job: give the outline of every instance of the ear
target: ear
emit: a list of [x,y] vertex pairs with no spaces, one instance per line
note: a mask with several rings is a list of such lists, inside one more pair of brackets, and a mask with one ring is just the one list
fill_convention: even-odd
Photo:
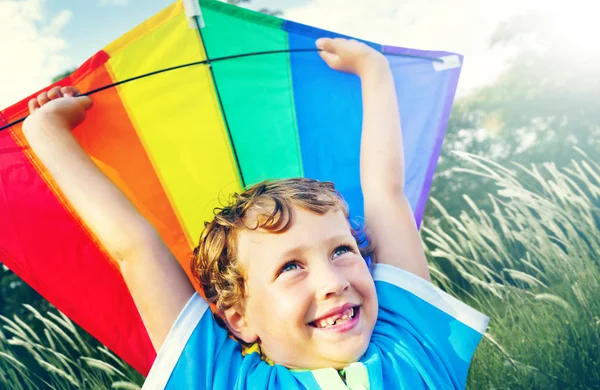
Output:
[[258,340],[258,336],[255,332],[253,328],[249,325],[245,316],[242,309],[238,306],[226,310],[222,313],[222,317],[227,325],[230,331],[239,339],[249,344],[256,342]]

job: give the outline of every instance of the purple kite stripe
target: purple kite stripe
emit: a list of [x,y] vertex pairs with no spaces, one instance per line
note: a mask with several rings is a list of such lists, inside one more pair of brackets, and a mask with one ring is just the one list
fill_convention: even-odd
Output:
[[420,49],[405,48],[393,46],[383,45],[382,48],[382,53],[386,54],[397,55],[421,56],[426,57],[438,58],[449,55],[458,55],[462,61],[462,56],[458,54],[450,52],[442,51],[418,50]]
[[[438,127],[436,131],[436,135],[433,152],[430,158],[427,171],[415,212],[417,219],[417,226],[420,228],[432,182],[444,139],[448,122],[452,108],[462,66],[463,62],[463,56],[457,54],[460,59],[461,67],[455,69],[445,70],[453,72],[450,81],[450,87],[446,90],[448,91],[441,116],[438,122]],[[437,52],[432,51],[428,53],[444,53],[440,55],[451,55],[455,53]]]

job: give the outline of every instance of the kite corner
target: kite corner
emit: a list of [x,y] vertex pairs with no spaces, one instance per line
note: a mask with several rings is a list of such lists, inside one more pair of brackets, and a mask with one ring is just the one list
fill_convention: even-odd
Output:
[[432,62],[435,71],[442,71],[461,67],[461,61],[459,56],[455,54],[451,54],[453,55],[449,55],[438,57],[441,61],[436,61]]
[[190,28],[194,29],[203,28],[205,25],[200,6],[198,0],[182,0],[183,5],[184,9]]

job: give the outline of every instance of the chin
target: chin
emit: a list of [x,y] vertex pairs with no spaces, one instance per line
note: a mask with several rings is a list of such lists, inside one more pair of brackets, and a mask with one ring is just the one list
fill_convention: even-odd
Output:
[[326,349],[327,354],[307,356],[303,359],[297,360],[293,362],[279,362],[275,361],[276,364],[282,365],[290,369],[295,369],[312,370],[326,368],[333,368],[337,370],[343,369],[355,362],[359,361],[368,349],[368,343],[360,348],[355,347],[350,349],[344,350],[340,348],[335,349],[331,348]]
[[321,368],[333,368],[337,370],[341,370],[347,367],[351,364],[359,361],[361,357],[362,357],[364,353],[353,359],[340,359],[335,361],[328,364]]
[[368,348],[368,342],[363,345],[346,350],[340,350],[336,351],[335,355],[327,357],[330,362],[326,367],[331,367],[339,370],[344,368],[351,364],[360,360],[366,352]]

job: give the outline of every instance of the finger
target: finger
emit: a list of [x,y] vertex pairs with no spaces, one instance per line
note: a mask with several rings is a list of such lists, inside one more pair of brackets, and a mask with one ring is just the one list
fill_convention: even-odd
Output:
[[79,96],[81,97],[77,97],[77,100],[82,107],[83,107],[87,110],[91,108],[93,104],[92,99],[88,96]]
[[28,106],[30,114],[34,112],[36,112],[34,111],[40,108],[40,107],[36,98],[29,99]]
[[43,92],[37,96],[37,100],[40,107],[49,102],[49,100],[48,96],[46,92]]
[[57,86],[58,87],[54,87],[48,91],[48,97],[51,101],[52,100],[62,97],[61,88]]
[[334,53],[336,52],[336,46],[334,40],[330,38],[321,38],[316,41],[316,47],[320,49],[327,52]]
[[79,94],[79,90],[75,87],[71,86],[66,86],[68,87],[62,87],[61,90],[63,96],[68,97],[73,97],[78,95]]

